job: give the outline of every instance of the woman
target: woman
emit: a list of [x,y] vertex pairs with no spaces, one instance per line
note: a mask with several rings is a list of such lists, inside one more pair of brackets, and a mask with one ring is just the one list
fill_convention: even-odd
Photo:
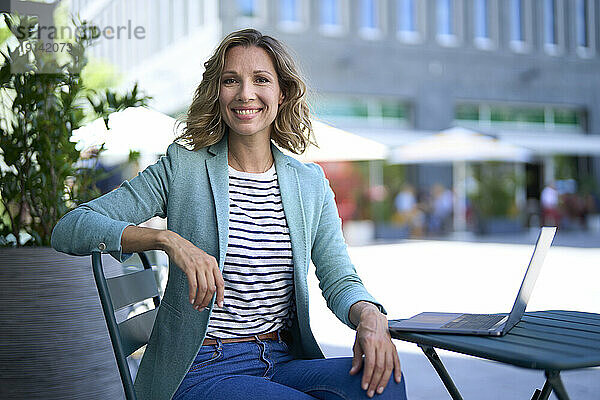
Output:
[[[136,378],[135,387],[140,399],[246,399],[250,398],[345,399],[368,397],[405,398],[405,390],[396,349],[391,341],[382,307],[367,293],[348,258],[333,194],[319,166],[301,163],[282,153],[272,142],[297,154],[308,146],[311,129],[304,85],[291,58],[279,41],[250,29],[228,34],[205,65],[205,71],[188,112],[184,132],[177,143],[170,144],[166,156],[112,192],[83,205],[64,216],[53,231],[52,246],[69,254],[89,254],[93,251],[106,251],[121,262],[134,252],[156,249],[165,250],[170,260],[169,279],[150,339]],[[340,320],[357,331],[353,358],[324,359],[309,327],[306,275],[311,257],[327,304]],[[167,230],[159,231],[135,226],[153,216],[169,217]]]

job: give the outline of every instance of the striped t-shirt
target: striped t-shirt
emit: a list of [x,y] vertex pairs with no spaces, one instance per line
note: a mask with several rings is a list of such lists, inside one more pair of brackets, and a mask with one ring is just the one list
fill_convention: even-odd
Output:
[[229,238],[223,272],[223,278],[225,282],[224,307],[220,308],[215,303],[207,330],[207,338],[219,339],[251,336],[271,332],[289,326],[294,308],[293,291],[293,265],[291,243],[283,208],[274,164],[269,170],[263,173],[250,173],[238,171],[229,166]]

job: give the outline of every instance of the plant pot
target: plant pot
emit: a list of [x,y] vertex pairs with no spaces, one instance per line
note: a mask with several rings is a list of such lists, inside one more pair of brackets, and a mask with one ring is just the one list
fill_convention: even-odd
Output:
[[518,219],[514,219],[499,217],[494,217],[492,218],[487,218],[480,221],[478,233],[483,234],[500,234],[517,233],[522,232],[524,228],[522,222]]
[[[0,399],[123,399],[124,395],[114,355],[108,334],[91,268],[91,258],[66,255],[48,247],[0,248]],[[120,264],[115,262],[110,268],[120,268]]]
[[410,236],[410,228],[406,225],[397,225],[385,223],[377,223],[375,227],[375,239],[388,240],[408,239]]

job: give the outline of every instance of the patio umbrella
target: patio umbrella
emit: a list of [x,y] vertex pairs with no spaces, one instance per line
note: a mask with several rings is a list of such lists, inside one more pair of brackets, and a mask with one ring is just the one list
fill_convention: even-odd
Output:
[[499,140],[492,136],[486,135],[461,127],[454,127],[396,148],[391,152],[390,161],[397,163],[431,163],[465,161],[503,161],[524,162],[530,158],[531,152],[527,149]]
[[174,132],[176,119],[158,111],[145,107],[129,107],[124,110],[110,114],[108,122],[109,129],[107,130],[102,118],[97,119],[86,125],[74,131],[70,140],[77,143],[77,149],[83,150],[91,146],[99,145],[104,142],[106,150],[102,154],[102,158],[110,160],[121,160],[128,156],[130,150],[139,151],[144,158],[149,159],[165,153],[168,146],[181,131]]
[[390,155],[390,162],[408,164],[453,162],[453,187],[456,198],[454,205],[454,230],[463,232],[466,228],[466,162],[491,161],[526,162],[531,156],[531,151],[525,148],[517,146],[501,141],[494,137],[486,135],[461,127],[454,127],[401,146],[393,150]]
[[319,147],[311,146],[301,155],[292,155],[296,158],[304,162],[348,161],[385,160],[388,154],[388,149],[386,145],[350,132],[337,128],[317,120],[312,120],[312,123],[315,139]]

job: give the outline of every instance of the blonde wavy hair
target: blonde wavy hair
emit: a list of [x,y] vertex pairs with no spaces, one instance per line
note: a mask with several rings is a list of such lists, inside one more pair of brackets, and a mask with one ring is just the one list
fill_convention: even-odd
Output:
[[177,125],[184,124],[181,135],[174,140],[186,146],[191,146],[195,150],[214,144],[220,141],[228,128],[222,118],[219,100],[221,75],[223,70],[227,50],[237,46],[249,47],[254,46],[264,49],[271,58],[275,67],[280,88],[284,96],[283,102],[280,106],[276,117],[271,135],[271,139],[280,147],[297,154],[302,154],[310,144],[316,145],[313,139],[314,136],[306,94],[306,87],[290,54],[281,42],[254,29],[245,29],[230,33],[224,38],[210,58],[204,63],[205,71],[202,76],[202,80],[195,92],[193,100],[186,114],[177,121]]

